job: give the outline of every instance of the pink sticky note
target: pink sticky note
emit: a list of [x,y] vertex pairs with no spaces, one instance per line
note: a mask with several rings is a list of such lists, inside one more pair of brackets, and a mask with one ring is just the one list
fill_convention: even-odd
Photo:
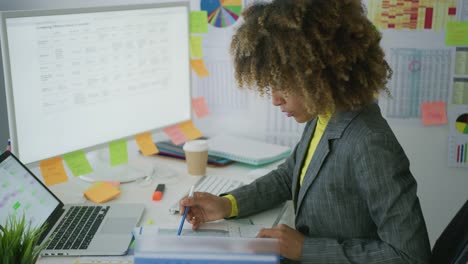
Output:
[[173,126],[167,127],[162,130],[169,136],[169,137],[174,144],[178,145],[183,143],[189,140],[183,132],[178,126],[179,125],[175,125]]
[[201,118],[208,115],[209,114],[209,110],[208,106],[205,101],[205,98],[203,97],[199,97],[197,98],[193,98],[192,101],[192,107],[196,114],[198,118]]
[[422,122],[424,126],[447,124],[446,106],[445,102],[441,101],[436,101],[434,102],[426,102],[421,104],[422,116]]

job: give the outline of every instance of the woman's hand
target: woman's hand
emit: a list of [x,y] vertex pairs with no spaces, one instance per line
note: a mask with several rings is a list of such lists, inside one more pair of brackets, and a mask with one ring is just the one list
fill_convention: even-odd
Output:
[[305,238],[303,234],[294,229],[293,229],[286,225],[281,224],[272,228],[265,228],[260,230],[257,237],[262,238],[274,238],[278,239],[280,252],[281,256],[294,260],[300,260],[302,252],[303,243]]
[[186,220],[192,224],[192,229],[195,230],[199,228],[201,224],[207,222],[216,220],[228,217],[231,212],[231,203],[229,199],[204,192],[195,192],[191,198],[187,196],[180,201],[179,205],[179,209],[180,215],[183,215],[186,205],[189,209]]

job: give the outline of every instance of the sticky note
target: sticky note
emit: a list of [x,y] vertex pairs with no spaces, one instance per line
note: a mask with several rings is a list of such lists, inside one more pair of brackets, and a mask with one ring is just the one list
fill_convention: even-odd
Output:
[[191,12],[190,13],[190,33],[207,33],[208,31],[208,22],[207,11],[193,11]]
[[178,145],[183,143],[189,140],[189,139],[181,130],[177,125],[172,126],[168,127],[167,127],[162,130],[169,136],[169,137],[174,144]]
[[42,176],[46,185],[49,186],[56,184],[61,183],[68,181],[68,179],[61,157],[57,157],[42,161],[39,164]]
[[89,189],[84,192],[84,196],[91,201],[95,202],[96,203],[101,203],[106,202],[113,199],[119,195],[121,191],[110,184],[105,182],[96,182],[96,183],[92,185]]
[[128,158],[127,141],[124,139],[115,141],[109,143],[109,150],[110,160],[111,166],[119,165],[120,164],[126,163],[128,162]]
[[190,39],[190,53],[192,58],[199,58],[203,57],[202,41],[202,37],[200,36],[191,36]]
[[144,156],[153,155],[159,152],[159,151],[154,143],[154,142],[150,133],[148,131],[147,133],[143,133],[135,136],[135,139],[139,148],[141,152]]
[[446,27],[446,35],[445,42],[447,46],[467,46],[468,44],[468,21],[448,21]]
[[426,102],[421,104],[422,118],[422,122],[424,126],[434,125],[447,124],[446,106],[445,102],[441,101],[436,101],[434,102]]
[[190,64],[191,62],[191,67],[200,78],[203,78],[209,76],[209,73],[206,67],[205,63],[203,59],[191,59]]
[[192,107],[197,117],[200,118],[207,116],[209,113],[209,109],[204,97],[200,97],[196,98],[193,98],[192,101]]
[[178,126],[182,132],[187,138],[191,140],[202,137],[203,136],[200,130],[195,127],[195,126],[190,119],[189,121],[188,121],[178,124]]
[[93,170],[90,164],[87,159],[84,151],[81,150],[69,153],[63,155],[63,158],[68,167],[75,177],[91,173]]

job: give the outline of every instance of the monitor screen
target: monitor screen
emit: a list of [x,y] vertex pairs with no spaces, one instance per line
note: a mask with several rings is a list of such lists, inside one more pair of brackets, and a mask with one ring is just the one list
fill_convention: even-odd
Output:
[[189,48],[189,6],[187,2],[56,10],[13,11],[2,13],[2,49],[10,135],[12,142],[12,150],[24,163],[29,164],[77,150],[99,148],[112,141],[130,137],[143,132],[155,132],[164,127],[191,119],[190,61]]

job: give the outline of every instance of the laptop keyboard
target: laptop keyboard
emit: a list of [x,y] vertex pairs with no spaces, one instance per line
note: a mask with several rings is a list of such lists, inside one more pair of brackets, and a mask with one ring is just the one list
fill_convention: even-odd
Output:
[[[194,188],[194,192],[207,192],[216,195],[230,191],[243,185],[243,182],[228,177],[214,176],[204,176],[197,184]],[[179,199],[170,209],[169,209],[171,213],[176,213],[179,209]]]
[[91,241],[98,229],[106,214],[109,209],[109,206],[72,206],[67,212],[60,222],[58,226],[54,231],[51,236],[52,239],[46,249],[87,249]]

